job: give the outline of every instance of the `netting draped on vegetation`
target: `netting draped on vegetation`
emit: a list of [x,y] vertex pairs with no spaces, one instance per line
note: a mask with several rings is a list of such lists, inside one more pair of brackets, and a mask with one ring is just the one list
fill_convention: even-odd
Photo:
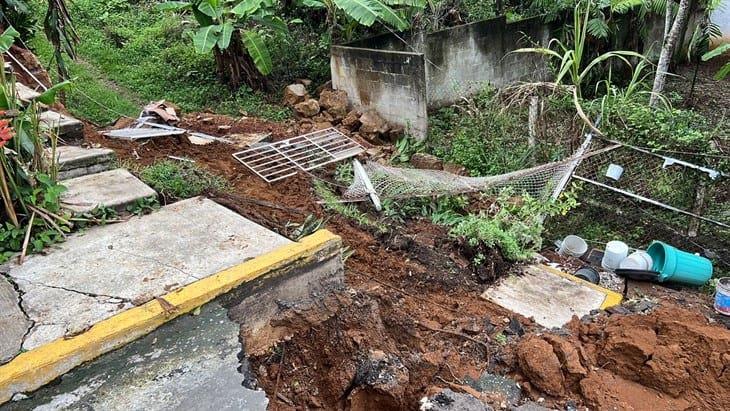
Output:
[[[571,166],[572,160],[568,159],[563,161],[551,163],[496,176],[480,177],[468,177],[456,175],[445,171],[401,168],[385,166],[374,162],[367,163],[364,167],[365,171],[376,193],[380,198],[387,199],[452,195],[493,190],[498,190],[509,187],[516,193],[522,194],[526,193],[536,198],[548,198],[559,184],[565,177]],[[366,183],[363,179],[356,175],[355,179],[344,195],[345,200],[359,200],[366,199],[369,193]]]

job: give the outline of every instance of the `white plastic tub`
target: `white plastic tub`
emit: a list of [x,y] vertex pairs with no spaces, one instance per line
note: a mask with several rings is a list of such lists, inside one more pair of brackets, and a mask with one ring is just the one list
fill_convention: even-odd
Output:
[[610,271],[614,271],[615,269],[619,268],[621,262],[627,257],[629,249],[627,245],[623,242],[619,241],[611,241],[606,244],[606,248],[604,254],[601,264],[603,268]]

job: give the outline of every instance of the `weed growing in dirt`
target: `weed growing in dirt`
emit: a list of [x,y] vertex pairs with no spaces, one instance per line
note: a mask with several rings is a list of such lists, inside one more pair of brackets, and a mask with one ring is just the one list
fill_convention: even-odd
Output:
[[535,252],[539,251],[542,247],[543,216],[563,215],[578,205],[575,196],[572,192],[567,192],[557,201],[542,201],[529,196],[515,197],[507,190],[503,190],[489,209],[475,214],[469,214],[457,220],[450,232],[451,236],[464,239],[470,246],[476,249],[482,247],[491,248],[498,247],[506,259],[516,261],[526,260],[531,258]]
[[219,191],[226,190],[228,186],[227,182],[221,177],[215,175],[193,163],[164,160],[143,168],[139,173],[141,179],[157,191],[167,200],[183,199],[193,197],[201,194],[207,191]]
[[532,166],[533,158],[540,163],[552,161],[562,158],[565,154],[565,148],[559,144],[552,144],[546,141],[540,141],[535,149],[530,148],[527,141],[527,118],[524,112],[517,110],[503,110],[492,89],[485,89],[466,103],[442,109],[430,117],[429,132],[427,150],[447,162],[462,165],[474,176],[496,175]]
[[327,209],[340,214],[358,223],[360,226],[373,228],[379,232],[384,233],[388,232],[387,226],[376,221],[360,211],[352,204],[341,203],[336,195],[321,181],[315,181],[314,184],[315,193],[324,201],[324,205]]
[[134,203],[127,206],[125,210],[131,214],[139,216],[148,214],[153,212],[159,209],[160,207],[159,201],[155,198],[143,198],[141,199],[137,199]]

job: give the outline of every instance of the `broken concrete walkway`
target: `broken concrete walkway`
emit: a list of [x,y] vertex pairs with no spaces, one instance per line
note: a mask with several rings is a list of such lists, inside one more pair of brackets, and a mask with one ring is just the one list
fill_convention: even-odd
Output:
[[39,390],[28,397],[20,395],[2,408],[12,410],[45,409],[152,410],[266,410],[269,402],[264,391],[245,388],[242,384],[246,376],[238,372],[241,345],[239,341],[239,326],[226,318],[226,310],[216,302],[212,302],[201,308],[200,315],[190,315],[179,317],[150,334],[116,351],[101,357],[62,376],[57,383]]
[[[20,303],[33,326],[21,343],[23,349],[32,349],[61,337],[81,332],[103,319],[220,271],[292,242],[207,199],[194,198],[167,206],[152,214],[122,223],[92,228],[84,233],[75,234],[47,255],[31,255],[23,265],[10,264],[0,267],[0,271],[18,287]],[[10,347],[16,347],[20,341],[16,337],[15,341],[7,341]]]
[[68,189],[62,194],[61,205],[68,210],[78,213],[89,212],[98,207],[104,206],[120,211],[124,211],[126,207],[133,204],[139,200],[156,198],[157,194],[152,188],[148,186],[128,171],[121,168],[98,173],[86,175],[59,182]]

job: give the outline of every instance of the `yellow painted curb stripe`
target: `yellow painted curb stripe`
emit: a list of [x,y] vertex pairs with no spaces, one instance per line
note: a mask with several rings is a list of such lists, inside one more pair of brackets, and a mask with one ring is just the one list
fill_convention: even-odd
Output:
[[620,294],[587,281],[549,266],[540,264],[540,268],[565,278],[569,280],[580,284],[605,294],[606,297],[600,307],[600,309],[605,309],[620,304],[623,298],[622,294]]
[[120,313],[96,324],[82,334],[66,339],[59,339],[19,355],[10,362],[0,367],[0,404],[8,401],[15,392],[28,392],[36,389],[83,363],[124,345],[150,332],[179,315],[186,313],[247,282],[301,260],[311,257],[324,250],[341,246],[341,238],[326,230],[320,230],[296,243],[288,244],[268,253],[185,286],[164,296],[165,300],[176,308],[167,312],[156,299],[145,304]]

